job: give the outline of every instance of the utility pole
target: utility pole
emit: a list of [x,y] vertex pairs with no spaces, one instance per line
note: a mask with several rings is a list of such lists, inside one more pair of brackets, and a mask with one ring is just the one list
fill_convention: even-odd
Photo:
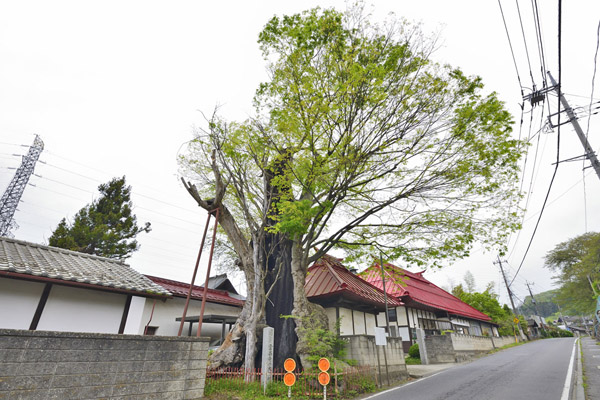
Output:
[[593,149],[589,143],[579,123],[575,114],[567,101],[563,95],[561,90],[549,71],[547,73],[552,83],[553,87],[557,93],[564,108],[569,118],[569,121],[573,126],[584,148],[585,152],[583,156],[591,162],[591,165],[594,169],[599,179],[600,179],[600,163]]
[[562,312],[562,310],[558,302],[555,302],[559,309],[559,313],[563,322],[564,323],[566,328],[568,329],[569,327],[568,323],[564,316]]
[[497,261],[493,262],[493,264],[498,264],[500,268],[503,277],[508,293],[512,308],[514,314],[517,315],[517,311],[513,300],[513,296],[509,285],[503,268],[502,262],[500,259],[499,254],[498,257]]
[[17,169],[13,178],[4,193],[0,199],[0,236],[5,236],[10,235],[11,230],[16,224],[13,218],[19,202],[30,177],[34,170],[35,166],[44,147],[44,143],[38,135],[36,135],[33,144],[29,149],[27,155],[23,156],[21,165]]
[[[498,254],[497,261],[498,262],[493,262],[493,264],[498,264],[500,268],[503,277],[508,293],[514,315],[517,316],[517,310],[514,304],[512,291],[511,290],[506,277],[503,267],[502,262]],[[524,334],[521,328],[520,324],[517,324],[519,332],[520,335],[523,340],[525,340]]]
[[[535,310],[537,316],[540,317],[540,323],[542,318],[537,308],[537,304],[533,295],[530,287],[530,283],[526,281],[526,284],[528,288],[530,295],[532,299],[532,302],[534,306],[534,310]],[[545,332],[545,329],[543,321],[541,325],[543,331]]]
[[595,288],[591,279],[590,275],[588,273],[587,278],[589,283],[594,293],[594,296],[598,297],[598,294]]

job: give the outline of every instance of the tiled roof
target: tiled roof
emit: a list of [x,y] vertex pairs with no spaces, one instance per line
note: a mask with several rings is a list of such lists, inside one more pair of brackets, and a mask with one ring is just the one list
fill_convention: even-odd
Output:
[[[325,255],[309,268],[305,283],[305,289],[307,297],[312,300],[337,295],[344,296],[373,305],[380,307],[385,307],[385,297],[383,291],[347,270],[341,263],[340,259]],[[390,296],[388,299],[388,305],[394,307],[402,305],[400,301]]]
[[138,292],[141,296],[167,297],[171,294],[162,287],[154,283],[123,262],[78,252],[16,240],[0,236],[0,276],[11,276],[16,278],[29,279],[40,281],[63,281],[66,285],[96,288],[120,292]]
[[[415,273],[408,271],[390,264],[385,264],[384,268],[386,279],[385,278],[386,290],[388,293],[405,302],[412,300],[430,307],[446,311],[451,314],[484,321],[491,321],[490,317],[462,301],[456,297],[435,285],[423,277],[423,272]],[[383,288],[380,267],[377,263],[361,273],[361,276],[366,280],[379,288]]]
[[[163,287],[177,297],[187,297],[189,289],[189,283],[185,283],[181,282],[158,277],[146,275],[150,280]],[[242,307],[244,305],[244,301],[239,298],[233,297],[226,291],[213,289],[208,288],[207,299],[208,302],[224,304]],[[204,292],[204,288],[199,286],[194,285],[192,291],[191,299],[201,300]]]

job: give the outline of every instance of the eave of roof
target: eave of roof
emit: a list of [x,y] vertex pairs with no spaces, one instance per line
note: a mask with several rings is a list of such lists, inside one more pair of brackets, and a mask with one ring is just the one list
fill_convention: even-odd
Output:
[[[385,309],[385,296],[382,290],[350,272],[341,264],[341,260],[325,255],[309,268],[305,283],[305,289],[307,297],[312,301],[336,297],[344,298],[362,302],[373,306],[378,309]],[[402,301],[388,296],[387,302],[389,307],[394,307],[402,305]]]
[[[145,276],[155,283],[163,287],[170,292],[176,297],[187,297],[189,290],[189,284],[164,278],[147,275]],[[208,288],[206,301],[214,303],[230,305],[239,307],[243,307],[245,301],[238,298],[233,297],[226,291]],[[191,298],[198,300],[202,300],[204,293],[204,287],[194,285],[192,291]]]
[[4,237],[0,237],[0,276],[19,279],[59,284],[76,287],[130,294],[144,297],[163,298],[170,297],[171,293],[148,279],[128,265],[120,261],[58,248],[36,244]]
[[[430,307],[442,310],[454,315],[465,317],[486,322],[490,322],[492,318],[460,300],[456,297],[440,288],[423,277],[423,272],[417,273],[411,272],[390,264],[386,264],[384,270],[386,278],[386,289],[389,294],[408,302],[407,298]],[[382,290],[383,286],[379,264],[370,267],[361,274],[365,277],[363,278]],[[406,277],[399,282],[399,276]]]

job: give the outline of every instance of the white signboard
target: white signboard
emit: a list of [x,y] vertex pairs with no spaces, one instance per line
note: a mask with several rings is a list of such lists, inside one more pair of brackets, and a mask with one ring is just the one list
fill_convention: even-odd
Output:
[[386,346],[387,344],[387,333],[385,332],[385,328],[381,327],[375,327],[375,344],[378,346]]

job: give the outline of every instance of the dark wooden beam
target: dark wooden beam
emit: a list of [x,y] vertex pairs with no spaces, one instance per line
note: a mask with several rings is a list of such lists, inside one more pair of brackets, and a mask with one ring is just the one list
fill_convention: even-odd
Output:
[[44,309],[52,287],[52,283],[47,283],[44,288],[37,307],[30,325],[29,330],[36,330],[42,314]]
[[121,321],[118,333],[123,335],[130,308],[132,297],[132,295],[128,295],[126,301]]

